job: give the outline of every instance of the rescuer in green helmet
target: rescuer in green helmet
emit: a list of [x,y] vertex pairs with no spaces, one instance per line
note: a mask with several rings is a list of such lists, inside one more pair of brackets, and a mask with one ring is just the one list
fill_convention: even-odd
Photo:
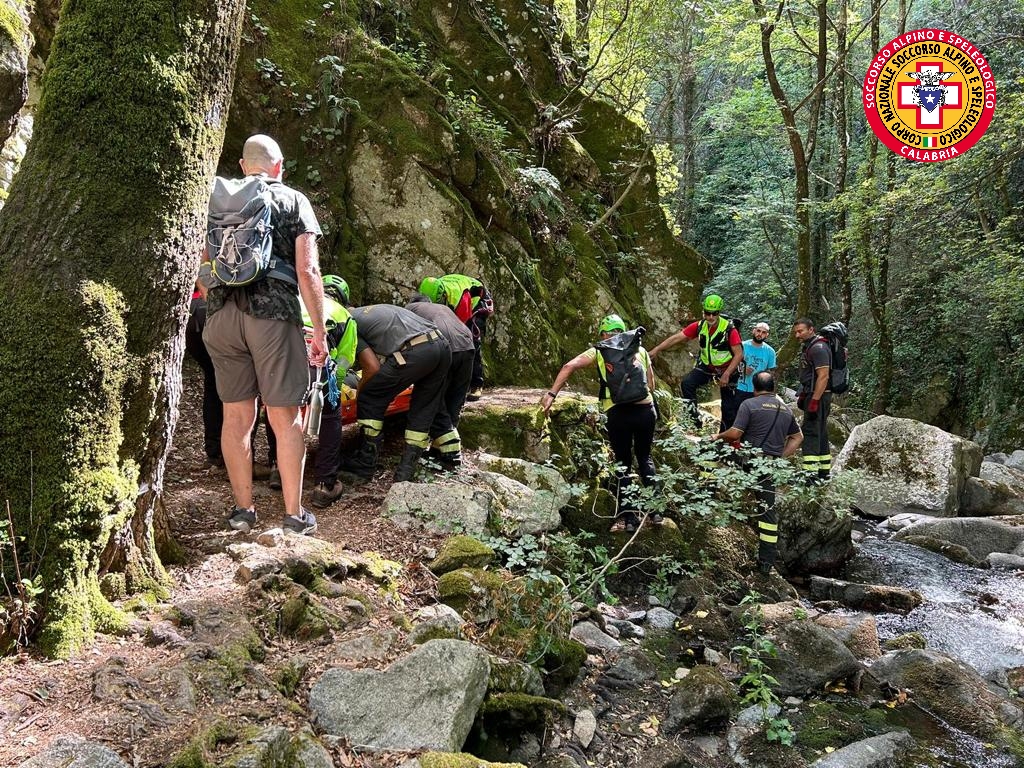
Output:
[[650,351],[651,358],[655,357],[662,351],[685,341],[698,340],[700,348],[699,356],[696,364],[681,383],[682,398],[686,401],[689,412],[698,429],[702,426],[697,407],[697,390],[713,381],[719,386],[721,395],[721,431],[728,429],[735,419],[738,403],[734,384],[731,380],[743,358],[742,340],[739,331],[730,319],[722,315],[723,301],[718,294],[709,294],[702,302],[703,318],[687,325],[681,330],[664,340]]

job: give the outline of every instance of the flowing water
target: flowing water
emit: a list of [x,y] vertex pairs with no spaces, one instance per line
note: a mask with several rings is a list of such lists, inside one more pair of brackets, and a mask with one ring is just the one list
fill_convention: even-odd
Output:
[[[991,680],[1005,679],[1006,669],[1024,666],[1024,576],[1006,571],[980,569],[956,563],[928,550],[888,539],[891,532],[868,526],[856,556],[848,563],[842,577],[853,582],[889,585],[917,590],[924,598],[923,604],[906,615],[880,614],[876,616],[881,641],[915,630],[925,637],[928,648],[947,654],[972,667],[982,676]],[[991,747],[945,723],[934,720],[911,707],[903,707],[895,722],[901,718],[923,747],[905,764],[909,768],[940,766],[944,768],[1010,768],[1021,765],[1013,756],[994,752]]]

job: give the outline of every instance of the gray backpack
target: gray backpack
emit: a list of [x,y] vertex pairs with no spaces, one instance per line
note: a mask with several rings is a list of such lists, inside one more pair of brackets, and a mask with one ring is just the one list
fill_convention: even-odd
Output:
[[207,245],[214,285],[243,286],[269,276],[297,285],[294,265],[273,259],[271,211],[273,206],[268,179],[262,176],[248,176],[242,179],[228,179],[216,176],[209,204]]

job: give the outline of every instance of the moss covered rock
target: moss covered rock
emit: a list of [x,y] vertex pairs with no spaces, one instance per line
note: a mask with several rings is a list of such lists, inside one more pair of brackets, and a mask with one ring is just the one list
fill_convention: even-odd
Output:
[[485,623],[494,619],[497,615],[494,602],[506,581],[498,574],[478,568],[462,568],[443,575],[438,582],[438,595],[440,600],[453,608],[461,614],[470,616],[474,622]]
[[463,568],[484,568],[493,562],[495,554],[491,548],[471,536],[460,535],[451,537],[442,544],[436,558],[429,565],[430,570],[439,576],[449,572]]
[[720,725],[728,721],[734,712],[737,696],[732,687],[719,671],[713,667],[700,665],[695,667],[677,685],[669,705],[669,710],[665,722],[665,730],[670,733],[685,728],[694,727],[702,730]]
[[515,731],[551,723],[554,718],[566,712],[566,706],[555,699],[523,693],[497,693],[487,697],[480,708],[479,716],[483,722],[485,730],[489,732],[506,731]]

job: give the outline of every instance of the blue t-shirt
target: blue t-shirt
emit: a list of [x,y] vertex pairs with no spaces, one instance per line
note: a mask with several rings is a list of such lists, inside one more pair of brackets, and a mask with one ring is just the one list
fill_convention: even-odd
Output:
[[746,392],[753,392],[753,376],[760,372],[776,368],[776,352],[771,346],[765,343],[758,345],[751,339],[743,341],[744,360],[743,358],[744,371],[737,384],[737,389]]

